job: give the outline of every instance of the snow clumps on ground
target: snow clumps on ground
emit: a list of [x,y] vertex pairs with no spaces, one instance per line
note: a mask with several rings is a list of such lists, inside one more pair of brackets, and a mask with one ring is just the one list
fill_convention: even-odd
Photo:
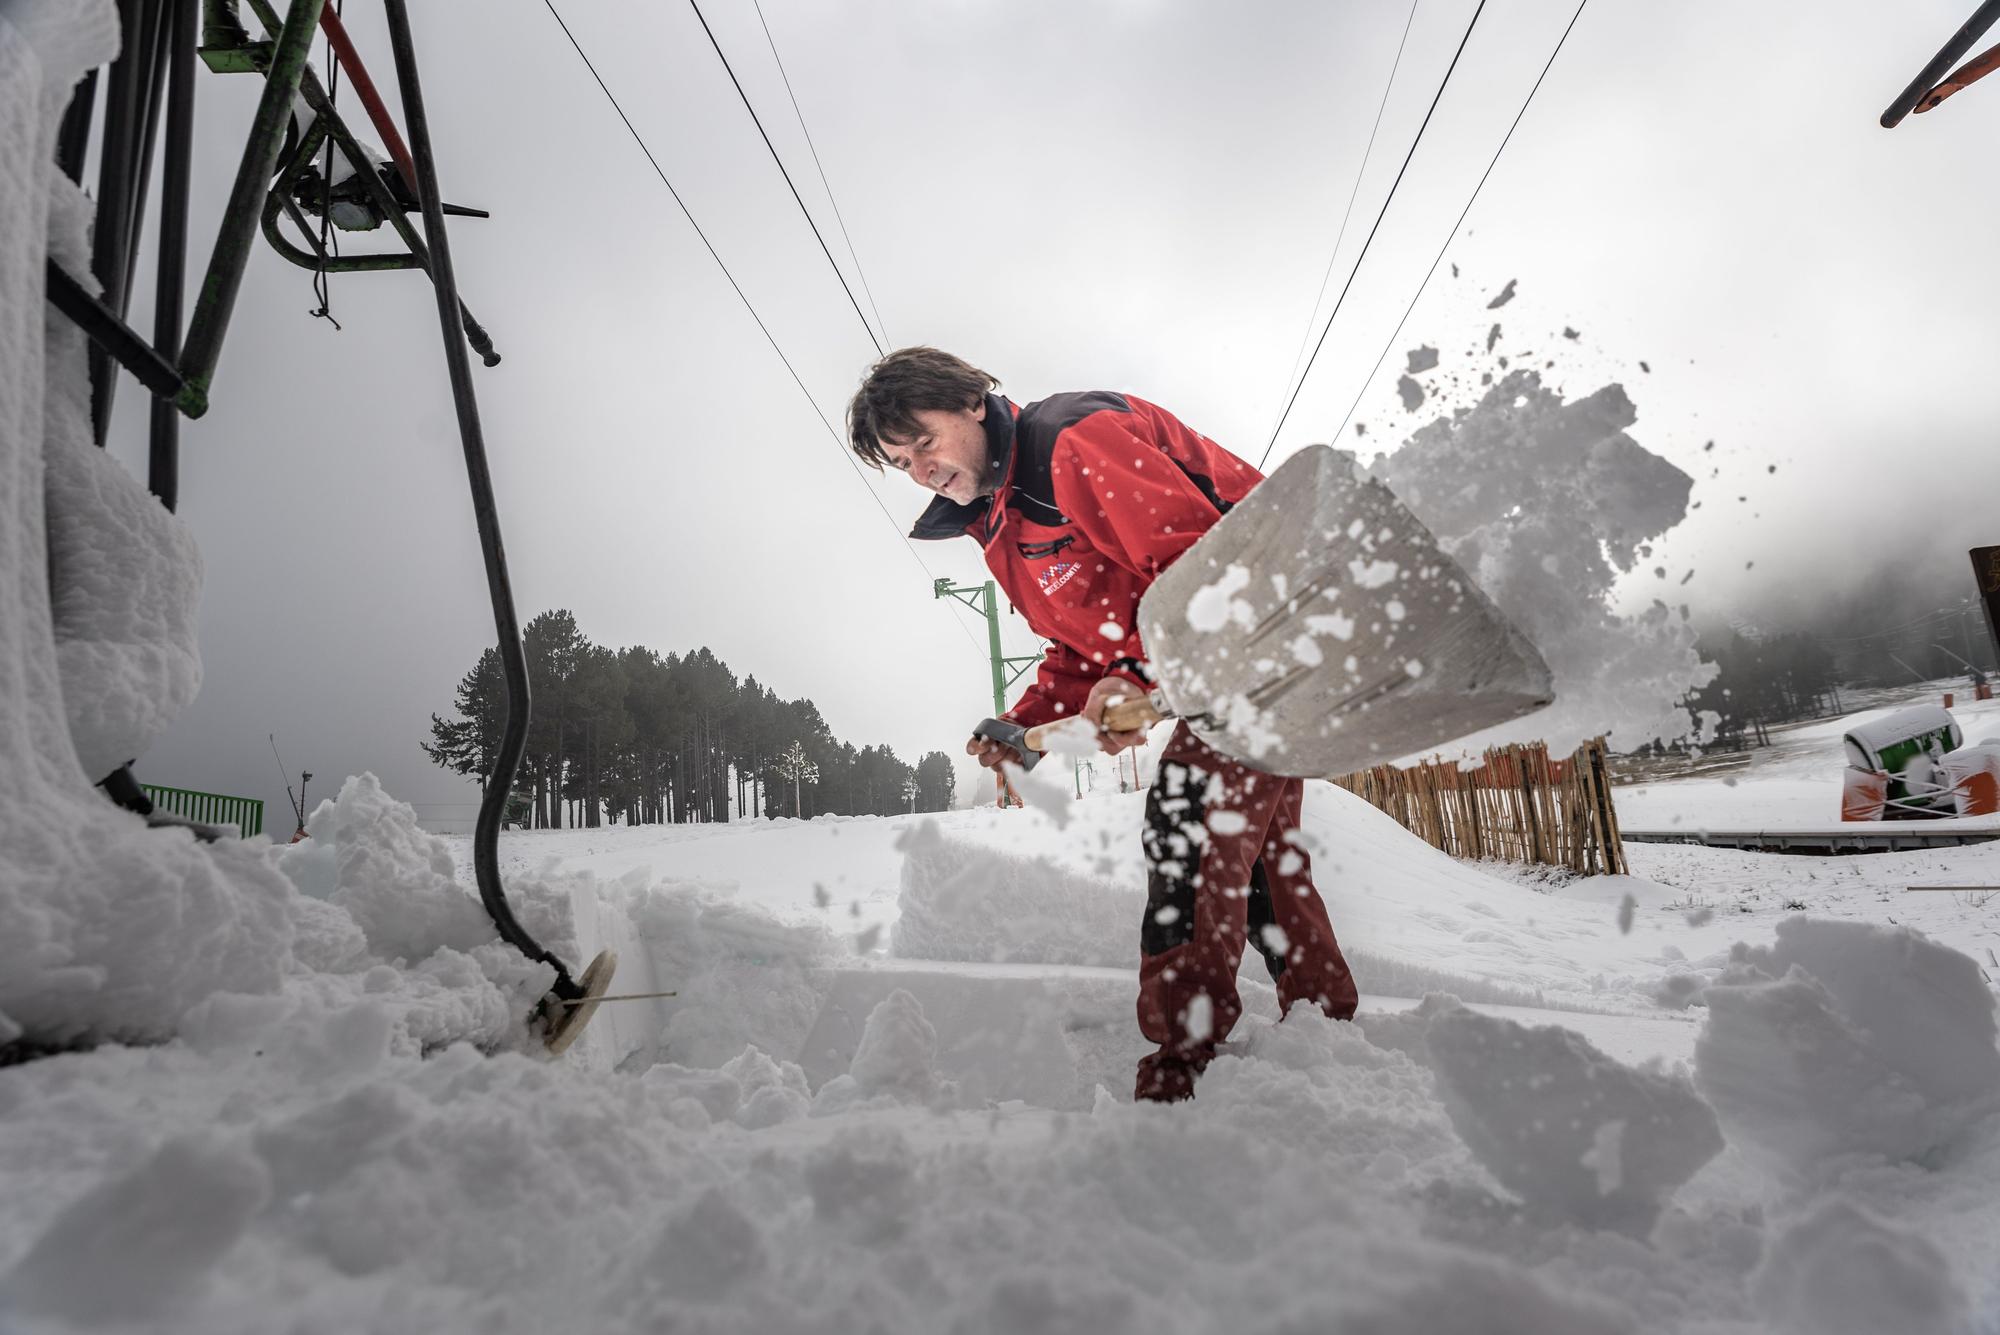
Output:
[[1784,920],[1771,947],[1737,946],[1720,982],[1701,993],[1710,1017],[1697,1049],[1699,1083],[1735,1142],[1789,1174],[1822,1174],[1854,1155],[1941,1167],[1973,1127],[1987,1125],[2000,1106],[2000,1053],[1995,1050],[1994,997],[1973,960],[1903,928],[1800,918]]

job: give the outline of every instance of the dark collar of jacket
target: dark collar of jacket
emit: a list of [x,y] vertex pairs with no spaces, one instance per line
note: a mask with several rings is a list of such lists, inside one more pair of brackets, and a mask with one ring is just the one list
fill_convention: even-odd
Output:
[[998,480],[995,495],[975,497],[970,503],[959,504],[940,494],[926,509],[913,527],[910,536],[924,541],[960,537],[974,524],[988,518],[994,497],[1006,494],[1011,481],[1018,409],[1001,395],[990,393],[985,398],[986,412],[983,422],[988,444],[990,466]]

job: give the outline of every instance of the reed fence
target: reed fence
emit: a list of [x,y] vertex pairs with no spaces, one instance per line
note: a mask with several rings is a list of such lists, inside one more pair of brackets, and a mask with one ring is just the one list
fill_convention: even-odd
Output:
[[1567,759],[1552,759],[1542,743],[1489,748],[1479,766],[1463,770],[1453,761],[1425,761],[1409,767],[1377,766],[1332,780],[1378,808],[1435,847],[1449,855],[1551,865],[1586,874],[1628,874],[1613,800],[1604,740],[1589,740]]

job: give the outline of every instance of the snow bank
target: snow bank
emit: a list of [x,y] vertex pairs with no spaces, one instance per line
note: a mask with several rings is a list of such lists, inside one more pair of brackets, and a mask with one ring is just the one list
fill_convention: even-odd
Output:
[[1720,984],[1705,989],[1708,1023],[1697,1045],[1697,1083],[1719,1114],[1729,1138],[1790,1174],[1817,1176],[1851,1155],[1930,1163],[1959,1143],[1971,1127],[2000,1109],[2000,1053],[1995,1050],[1995,1001],[1974,961],[1908,929],[1796,917],[1780,923],[1772,947],[1736,946]]
[[899,916],[890,934],[893,955],[924,959],[1137,967],[1138,930],[1145,904],[1144,886],[1083,874],[1043,857],[1030,857],[945,834],[933,820],[915,826],[897,845],[904,854]]
[[769,1053],[796,1054],[819,1013],[826,987],[823,970],[844,956],[825,927],[782,923],[764,909],[719,898],[709,886],[665,882],[640,888],[624,887],[621,895],[636,941],[649,960],[653,985],[679,995],[657,1002],[654,1045],[625,1058],[640,1069],[649,1061],[668,1060],[695,1067],[717,1067],[753,1045]]

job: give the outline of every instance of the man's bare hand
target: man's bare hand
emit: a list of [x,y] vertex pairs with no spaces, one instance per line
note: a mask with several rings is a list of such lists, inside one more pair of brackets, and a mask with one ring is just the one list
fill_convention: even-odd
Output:
[[1013,748],[988,738],[972,737],[966,744],[966,753],[975,757],[984,769],[997,769],[1004,761],[1019,765],[1024,763],[1024,757]]
[[1109,706],[1123,700],[1140,698],[1143,694],[1140,689],[1122,678],[1104,676],[1093,685],[1080,715],[1097,728],[1100,748],[1105,754],[1116,755],[1144,741],[1147,731],[1143,728],[1120,731],[1106,730],[1104,723],[1104,713]]

